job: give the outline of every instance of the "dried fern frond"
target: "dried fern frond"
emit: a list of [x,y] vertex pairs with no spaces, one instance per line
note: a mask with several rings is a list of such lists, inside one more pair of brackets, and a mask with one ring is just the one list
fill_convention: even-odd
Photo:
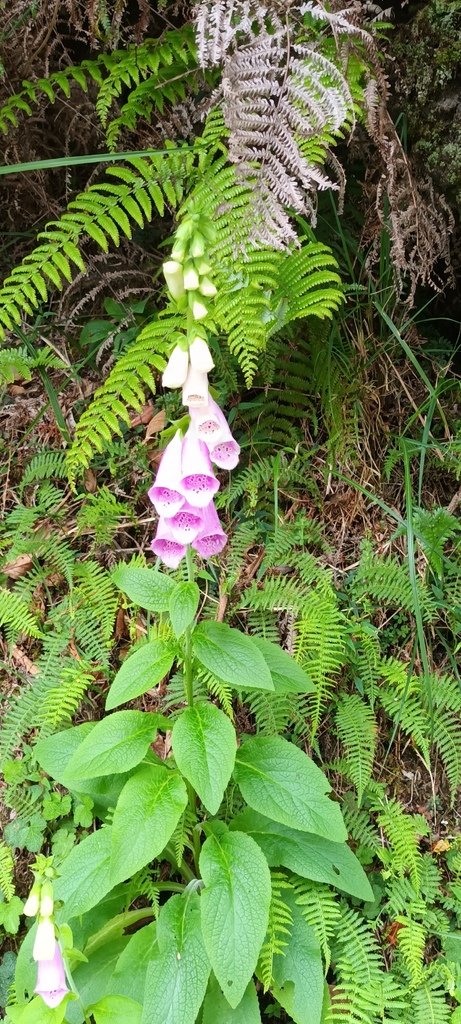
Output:
[[[454,227],[454,218],[448,205],[442,196],[437,196],[430,180],[416,174],[404,149],[384,101],[378,94],[375,82],[370,81],[366,89],[367,115],[367,128],[380,156],[380,175],[374,190],[375,197],[374,208],[377,215],[377,227],[368,261],[371,267],[379,257],[381,227],[386,227],[391,243],[391,259],[399,292],[406,282],[408,291],[407,301],[412,306],[417,285],[428,285],[440,292],[452,276],[450,252],[450,236]],[[445,268],[445,275],[440,268],[441,263]]]
[[228,0],[227,3],[200,3],[197,16],[197,40],[199,59],[204,66],[224,62],[221,87],[215,94],[215,100],[222,99],[224,119],[229,133],[229,158],[236,165],[239,178],[252,190],[254,196],[252,241],[258,245],[284,248],[297,238],[289,216],[294,212],[304,214],[315,224],[317,190],[339,187],[321,169],[329,157],[330,148],[344,129],[349,129],[354,123],[354,101],[345,75],[326,52],[322,35],[302,24],[304,13],[312,14],[340,35],[358,33],[371,42],[371,37],[347,18],[347,12],[327,13],[321,5],[290,3],[290,19],[286,18],[286,6],[276,2],[263,4]]

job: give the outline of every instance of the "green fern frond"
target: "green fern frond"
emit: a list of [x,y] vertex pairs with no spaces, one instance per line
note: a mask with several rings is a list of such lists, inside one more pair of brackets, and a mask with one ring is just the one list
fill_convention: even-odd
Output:
[[38,638],[42,635],[36,619],[29,609],[26,603],[15,593],[5,588],[0,588],[0,626],[5,627],[9,641],[21,634]]
[[19,346],[7,348],[0,350],[0,384],[6,385],[14,382],[19,377],[26,381],[31,380],[31,366],[32,360],[25,348]]
[[[361,560],[352,581],[352,594],[356,601],[361,602],[366,598],[371,598],[375,604],[402,609],[408,612],[414,612],[414,597],[408,567],[393,556],[384,558],[378,556],[374,553],[370,544],[366,541],[363,545]],[[429,620],[433,618],[436,608],[434,600],[423,580],[419,579],[417,583],[418,601],[424,617]]]
[[89,406],[81,416],[76,428],[74,440],[67,456],[68,474],[73,481],[78,472],[87,467],[96,451],[102,452],[114,434],[122,434],[120,421],[129,424],[130,420],[129,408],[139,410],[145,401],[146,388],[155,393],[156,388],[153,370],[162,371],[166,364],[165,354],[170,346],[171,333],[180,326],[180,318],[174,313],[160,318],[148,324],[140,333],[128,350],[124,352],[110,372],[106,380],[96,391]]
[[201,681],[205,683],[207,689],[209,694],[218,700],[221,707],[232,721],[234,717],[233,702],[232,704],[233,696],[232,687],[208,673],[203,672],[199,672],[199,677]]
[[431,983],[432,979],[429,979],[412,992],[410,1018],[412,1024],[448,1024],[452,1016],[452,1010],[446,998],[446,991],[438,985]]
[[94,676],[89,666],[81,662],[77,662],[73,665],[64,666],[59,685],[48,689],[38,711],[38,719],[37,724],[41,735],[46,736],[57,731],[63,726],[69,723],[79,706],[86,691],[94,680]]
[[312,242],[284,258],[281,263],[277,289],[274,298],[279,307],[278,317],[283,318],[283,323],[288,323],[294,320],[311,316],[330,319],[343,301],[343,295],[340,276],[336,273],[337,265],[328,246]]
[[412,988],[418,985],[422,979],[425,947],[426,943],[426,931],[422,924],[403,915],[398,915],[396,920],[401,926],[397,933],[397,947],[410,977],[410,985]]
[[313,928],[321,947],[325,963],[325,974],[327,974],[331,963],[331,952],[330,945],[341,916],[341,912],[336,893],[327,886],[319,883],[303,880],[296,880],[294,887],[297,903],[306,922]]
[[358,804],[360,808],[364,790],[371,776],[375,754],[377,726],[373,712],[370,708],[358,694],[345,694],[340,698],[336,715],[336,720],[339,737],[345,749],[348,774],[356,788]]
[[333,950],[336,976],[338,980],[326,1019],[329,1024],[374,1024],[377,998],[385,975],[381,968],[381,953],[371,925],[355,911],[347,908],[343,905],[341,909],[341,918],[338,923]]
[[22,81],[23,88],[21,92],[11,96],[0,109],[0,131],[5,135],[12,128],[18,127],[20,115],[33,116],[33,111],[31,104],[36,104],[45,97],[49,102],[54,103],[61,92],[67,100],[70,96],[72,83],[76,83],[87,93],[90,81],[102,83],[102,70],[104,66],[104,54],[93,61],[85,60],[78,66],[71,66],[45,77],[30,81]]
[[13,879],[14,875],[14,862],[11,849],[0,839],[0,891],[6,901],[10,901],[14,895],[15,891],[14,883]]
[[284,734],[290,724],[294,725],[295,721],[303,717],[301,712],[302,702],[301,697],[288,694],[275,694],[263,691],[247,696],[246,702],[251,713],[255,719],[257,733],[265,735],[277,735]]
[[351,794],[346,794],[342,804],[342,811],[347,830],[355,842],[361,846],[375,853],[381,845],[379,833],[372,823],[368,812],[358,808],[355,800]]
[[38,481],[54,478],[62,480],[66,480],[66,461],[64,452],[45,450],[33,457],[25,469],[20,481],[19,492],[22,493],[27,486]]
[[192,834],[196,821],[196,816],[194,811],[188,806],[181,816],[174,832],[169,842],[174,851],[177,865],[179,866],[183,859],[185,849],[193,851],[193,843]]
[[450,787],[452,807],[461,782],[461,725],[458,714],[446,709],[438,708],[434,716],[433,729],[434,742],[442,762]]
[[272,890],[267,934],[260,953],[259,962],[259,969],[264,991],[267,992],[273,981],[273,962],[276,955],[285,955],[284,950],[287,945],[287,939],[290,935],[293,922],[293,918],[290,908],[283,899],[283,891],[291,889],[291,884],[283,873],[273,871],[271,875],[271,882]]
[[345,623],[344,618],[338,607],[336,596],[332,590],[327,594],[313,589],[303,604],[301,614],[297,624],[297,635],[295,649],[295,656],[315,684],[316,690],[308,699],[312,724],[312,736],[316,733],[319,726],[323,710],[331,695],[334,683],[334,677],[343,665],[345,648]]
[[408,873],[416,893],[420,891],[423,863],[423,859],[419,846],[420,837],[428,834],[428,824],[423,816],[406,814],[398,800],[390,800],[384,810],[379,813],[378,818],[379,824],[384,831],[389,841],[391,849],[389,856],[386,856],[386,851],[382,850],[380,854],[381,858],[388,866],[394,875],[403,875]]
[[[174,208],[182,197],[181,178],[190,171],[194,158],[175,153],[175,147],[170,144],[163,154],[147,159],[134,157],[127,161],[127,166],[108,167],[107,172],[111,180],[92,185],[69,203],[67,210],[58,221],[50,221],[38,236],[40,243],[6,278],[0,292],[0,338],[8,330],[15,330],[15,325],[21,325],[23,313],[32,315],[42,301],[46,302],[50,284],[59,290],[74,277],[73,263],[81,273],[85,271],[85,266],[78,244],[84,237],[88,237],[107,253],[110,244],[120,245],[120,232],[131,239],[133,224],[142,227],[151,220],[155,209],[163,216],[166,201]],[[119,179],[115,185],[113,178]]]

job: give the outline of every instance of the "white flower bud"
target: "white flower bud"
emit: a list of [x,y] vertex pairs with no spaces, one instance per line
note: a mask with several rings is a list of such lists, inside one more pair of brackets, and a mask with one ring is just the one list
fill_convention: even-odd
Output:
[[32,917],[35,917],[39,909],[40,885],[34,884],[28,897],[25,903],[23,910],[24,915]]
[[182,398],[183,404],[194,408],[208,405],[208,381],[207,374],[196,369],[190,366],[186,381],[183,388]]
[[188,264],[184,272],[184,287],[186,291],[195,291],[199,286],[199,278],[197,273],[192,264]]
[[183,386],[187,377],[189,366],[189,353],[177,345],[171,353],[167,366],[162,376],[162,383],[165,388],[178,388]]
[[198,321],[205,318],[208,314],[208,310],[207,306],[198,299],[194,299],[192,305],[192,312],[194,320]]
[[200,233],[196,233],[193,238],[190,245],[190,253],[193,258],[198,258],[203,256],[205,252],[205,241],[203,237]]
[[189,351],[189,357],[192,368],[202,373],[208,373],[213,369],[214,365],[210,350],[206,341],[199,336],[196,336],[190,346]]
[[56,942],[54,925],[51,918],[44,918],[39,920],[33,948],[33,959],[36,961],[52,960],[54,955]]
[[200,283],[199,290],[201,294],[207,297],[214,297],[217,293],[217,289],[213,282],[207,277],[203,277]]
[[54,909],[53,888],[50,881],[45,881],[42,886],[40,897],[40,916],[46,918],[51,917]]
[[163,263],[163,271],[168,288],[173,298],[177,299],[181,298],[184,293],[184,284],[183,269],[181,264],[175,260],[171,260]]

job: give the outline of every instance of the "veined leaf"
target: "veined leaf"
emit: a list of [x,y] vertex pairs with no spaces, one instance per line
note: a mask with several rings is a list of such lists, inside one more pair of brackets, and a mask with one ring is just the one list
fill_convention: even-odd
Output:
[[119,705],[135,698],[155,686],[169,673],[175,657],[175,652],[171,645],[160,638],[145,644],[124,660],[111,685],[106,700],[106,710],[110,710]]
[[84,739],[70,759],[66,770],[70,777],[78,780],[111,774],[125,773],[141,761],[156,736],[158,725],[164,723],[163,717],[156,714],[129,710],[115,713],[104,718],[95,725],[89,736]]
[[172,771],[162,765],[152,765],[140,769],[127,782],[120,795],[113,818],[111,876],[113,885],[130,877],[161,853],[171,836],[187,803],[187,793],[185,784],[178,772]]
[[186,898],[178,895],[172,897],[162,908],[157,925],[158,947],[148,967],[144,997],[143,1024],[194,1024],[204,997],[210,972],[210,966],[205,949],[201,930],[199,898],[196,894]]
[[176,720],[172,731],[172,741],[174,757],[181,772],[192,785],[209,813],[216,814],[223,798],[224,792],[233,771],[237,746],[235,729],[226,714],[209,702],[200,702],[191,707],[186,708]]
[[223,623],[203,621],[194,631],[192,644],[195,656],[204,667],[215,676],[237,688],[274,690],[274,686],[269,669],[264,658],[251,638]]

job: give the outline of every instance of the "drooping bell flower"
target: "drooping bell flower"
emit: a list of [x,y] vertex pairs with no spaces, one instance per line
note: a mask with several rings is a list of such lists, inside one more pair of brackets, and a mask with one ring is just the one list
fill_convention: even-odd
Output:
[[51,959],[43,960],[38,960],[37,981],[34,992],[40,996],[48,1007],[53,1008],[57,1007],[62,1001],[69,990],[66,979],[63,959],[59,945],[55,940],[53,955]]
[[151,544],[151,548],[156,555],[160,558],[166,566],[172,569],[176,569],[184,556],[186,551],[185,544],[176,540],[170,525],[164,518],[160,517],[155,538]]
[[180,509],[184,503],[184,495],[180,487],[182,439],[179,430],[165,450],[161,459],[153,486],[148,490],[148,495],[156,510],[160,516],[167,517],[174,516]]
[[208,307],[200,299],[194,298],[192,302],[192,311],[193,319],[197,321],[204,319],[208,313]]
[[186,291],[196,291],[199,286],[199,277],[192,263],[186,266],[184,272],[184,287]]
[[185,502],[181,509],[177,512],[175,516],[167,519],[166,524],[170,528],[174,540],[181,544],[190,544],[196,537],[201,529],[203,520],[201,508],[194,507]]
[[181,263],[174,259],[168,261],[163,264],[163,272],[169,291],[173,298],[177,300],[183,296],[185,292],[184,285],[183,269]]
[[202,528],[197,537],[191,544],[203,558],[208,558],[221,552],[227,542],[227,535],[222,529],[216,509],[212,500],[207,507],[203,509],[203,521]]
[[208,373],[214,368],[214,364],[208,344],[202,337],[196,336],[192,342],[189,349],[189,356],[191,367],[201,373]]
[[233,439],[229,426],[225,417],[217,403],[209,396],[207,407],[201,408],[190,408],[190,415],[198,437],[205,442],[208,448],[209,452],[222,441],[234,440]]
[[164,387],[171,388],[178,388],[183,386],[187,377],[189,366],[189,357],[188,352],[183,350],[178,344],[173,350],[170,356],[166,367],[162,377],[162,383]]
[[240,447],[231,435],[230,438],[221,441],[210,450],[210,459],[220,468],[230,470],[236,467],[239,461]]
[[49,917],[39,918],[32,954],[35,961],[52,961],[55,950],[55,933],[53,921]]
[[208,403],[209,398],[207,373],[199,371],[190,365],[188,371],[187,378],[183,386],[182,399],[183,404],[189,406],[190,408],[205,407]]
[[217,289],[213,282],[207,277],[203,277],[200,283],[199,291],[203,296],[208,297],[215,297],[217,293]]
[[213,472],[207,447],[197,436],[193,428],[189,427],[183,442],[182,455],[182,473],[180,483],[181,490],[190,505],[194,507],[203,508],[209,504],[219,487],[219,483]]

